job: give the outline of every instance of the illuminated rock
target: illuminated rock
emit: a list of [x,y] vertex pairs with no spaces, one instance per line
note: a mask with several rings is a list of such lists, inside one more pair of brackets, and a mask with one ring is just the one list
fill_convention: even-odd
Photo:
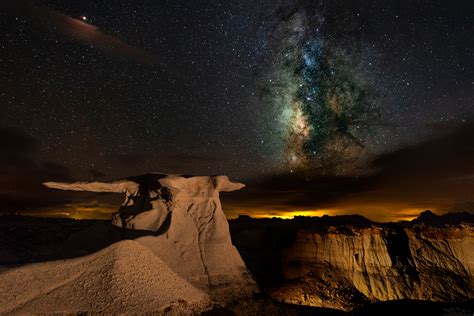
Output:
[[292,281],[272,292],[274,298],[291,303],[335,308],[349,310],[355,306],[369,302],[408,299],[451,302],[456,301],[463,301],[474,298],[474,231],[472,225],[459,225],[442,227],[407,225],[398,224],[386,227],[375,225],[371,227],[359,228],[354,227],[323,231],[299,231],[293,243],[283,250],[282,257],[284,277]]
[[257,291],[256,285],[249,273],[236,248],[232,245],[228,224],[221,206],[219,195],[219,191],[233,191],[242,188],[243,184],[231,182],[226,176],[186,176],[151,173],[108,183],[100,182],[87,182],[65,183],[47,182],[46,186],[57,189],[83,191],[124,193],[126,198],[118,213],[113,214],[112,223],[121,227],[158,232],[157,236],[142,237],[135,240],[150,249],[177,274],[198,288],[210,294],[213,299],[219,302],[225,302],[250,295]]

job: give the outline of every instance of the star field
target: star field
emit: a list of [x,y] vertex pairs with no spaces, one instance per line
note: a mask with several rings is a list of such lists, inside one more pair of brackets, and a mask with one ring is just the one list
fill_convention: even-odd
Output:
[[[93,164],[107,169],[107,157],[134,154],[150,156],[145,163],[151,161],[162,153],[188,154],[214,158],[222,156],[226,164],[214,172],[223,173],[246,169],[248,164],[256,164],[252,157],[257,155],[261,139],[255,140],[258,127],[253,116],[256,101],[255,72],[258,56],[252,40],[246,37],[253,27],[248,21],[244,6],[227,7],[220,5],[203,8],[189,8],[182,4],[160,5],[155,7],[137,6],[128,3],[109,9],[106,3],[81,4],[78,8],[58,2],[48,5],[47,10],[55,10],[72,17],[88,16],[87,22],[99,28],[97,32],[110,34],[154,57],[152,62],[140,62],[140,56],[129,56],[119,50],[112,53],[95,48],[93,43],[84,43],[47,29],[47,24],[42,28],[44,22],[25,15],[23,9],[7,16],[4,23],[7,28],[3,59],[4,74],[11,74],[1,100],[15,117],[6,117],[5,125],[15,125],[27,127],[29,133],[45,141],[42,153],[44,157],[58,159],[72,167],[84,169]],[[227,167],[236,153],[239,159],[235,166]],[[166,168],[151,162],[145,168],[159,169]],[[208,165],[205,170],[190,170],[194,172],[210,172]],[[85,155],[80,153],[85,146],[89,152]]]
[[[35,166],[53,162],[73,179],[109,179],[152,171],[171,173],[226,174],[240,181],[271,181],[275,177],[303,173],[305,181],[317,181],[319,176],[358,177],[372,174],[380,157],[430,140],[458,128],[469,127],[474,118],[473,97],[473,5],[468,1],[445,2],[441,1],[293,1],[216,1],[63,1],[59,0],[13,1],[2,3],[0,13],[0,103],[4,112],[0,117],[0,127],[35,141],[34,150],[25,150]],[[1,173],[9,176],[25,169],[12,158],[7,158]],[[265,197],[250,196],[257,208],[268,201]],[[42,178],[51,175],[40,171]]]
[[[456,15],[463,6],[447,8],[437,4],[410,7],[391,2],[381,5],[374,2],[356,7],[347,4],[323,2],[317,4],[301,1],[296,4],[283,6],[274,27],[274,36],[281,39],[275,45],[273,62],[267,69],[266,75],[272,84],[269,101],[283,128],[281,141],[283,165],[292,168],[322,168],[326,171],[335,167],[335,172],[346,172],[359,166],[353,162],[368,155],[370,161],[373,156],[425,138],[432,134],[431,125],[441,123],[464,123],[472,117],[472,93],[466,92],[472,90],[467,69],[472,68],[472,50],[465,45],[470,41],[466,36],[466,30],[473,27],[466,21],[467,16]],[[458,49],[452,50],[444,46],[442,42],[449,43]],[[455,111],[449,100],[457,105]],[[441,74],[452,76],[449,80]],[[447,91],[455,95],[448,97]]]

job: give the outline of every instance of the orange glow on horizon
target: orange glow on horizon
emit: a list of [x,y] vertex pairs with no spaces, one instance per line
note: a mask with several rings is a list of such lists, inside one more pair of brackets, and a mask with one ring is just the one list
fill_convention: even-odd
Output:
[[266,214],[251,214],[253,213],[247,214],[250,216],[254,218],[271,218],[292,219],[297,216],[318,217],[325,215],[333,215],[337,212],[335,210],[327,209],[323,210],[314,210],[292,211],[284,211],[270,212]]
[[[264,209],[241,209],[235,208],[228,210],[224,204],[224,209],[227,219],[234,219],[241,215],[246,215],[255,218],[269,218],[292,219],[297,216],[316,217],[320,217],[326,215],[330,216],[345,215],[360,215],[376,222],[385,222],[408,221],[414,219],[422,212],[429,209],[435,213],[443,213],[436,208],[432,207],[402,208],[372,205],[371,206],[347,208],[343,207],[339,208],[303,209],[298,210]],[[26,211],[19,212],[18,215],[42,217],[54,217],[78,219],[94,219],[107,220],[111,219],[111,214],[118,211],[118,207],[106,204],[96,203],[90,203],[68,204],[57,208]]]
[[111,219],[111,214],[118,211],[118,207],[113,207],[106,205],[81,205],[69,204],[59,208],[53,209],[46,209],[26,211],[18,212],[18,215],[41,217],[64,218],[69,218],[77,220],[88,219],[108,220]]
[[293,211],[289,210],[254,210],[252,211],[248,210],[226,212],[227,218],[230,219],[234,219],[241,215],[247,215],[254,218],[269,218],[292,219],[297,216],[318,217],[326,215],[330,216],[345,215],[360,215],[376,222],[385,222],[408,221],[412,220],[419,216],[423,211],[430,210],[436,213],[440,213],[437,209],[433,207],[405,208],[386,208],[374,206],[364,208],[360,207],[354,208],[330,208],[306,210],[297,210]]

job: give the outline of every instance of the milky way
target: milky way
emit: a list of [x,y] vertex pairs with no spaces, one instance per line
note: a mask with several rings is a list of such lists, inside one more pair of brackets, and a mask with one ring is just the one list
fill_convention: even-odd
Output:
[[[235,194],[234,210],[278,209],[290,212],[307,208],[334,206],[336,199],[344,206],[362,205],[365,210],[376,200],[395,209],[432,207],[423,203],[433,198],[420,195],[415,188],[425,188],[437,171],[447,169],[445,157],[416,179],[411,178],[416,170],[445,153],[456,152],[448,166],[462,169],[467,179],[474,179],[465,166],[473,161],[465,154],[472,146],[464,141],[456,144],[457,152],[445,142],[440,154],[434,144],[441,135],[473,135],[456,129],[469,127],[474,123],[473,46],[472,1],[324,0],[201,1],[171,0],[155,1],[107,0],[6,0],[0,2],[0,140],[3,144],[0,159],[0,203],[4,210],[11,211],[54,204],[60,210],[72,209],[73,197],[51,197],[40,184],[44,181],[69,179],[84,180],[114,179],[151,171],[191,174],[225,174],[247,185],[246,189]],[[435,203],[438,208],[448,209],[453,201],[472,202],[471,184],[458,185],[448,182],[444,187],[425,190],[444,199]],[[376,182],[353,183],[381,172],[385,175],[407,175],[404,179],[395,178],[391,184]],[[76,209],[104,209],[102,200],[81,200]],[[364,188],[374,195],[355,203],[346,199]],[[410,148],[417,144],[430,144],[428,154]],[[398,151],[406,153],[395,162],[385,156]],[[387,190],[375,193],[374,183]]]
[[319,168],[326,173],[344,173],[353,170],[363,160],[370,145],[371,125],[377,123],[378,114],[377,89],[369,84],[360,71],[360,67],[347,50],[333,44],[334,38],[328,38],[325,34],[324,23],[309,23],[305,17],[296,13],[285,25],[285,38],[278,49],[282,52],[278,57],[274,71],[277,83],[271,91],[272,101],[280,116],[281,140],[281,159],[291,172],[311,168]]

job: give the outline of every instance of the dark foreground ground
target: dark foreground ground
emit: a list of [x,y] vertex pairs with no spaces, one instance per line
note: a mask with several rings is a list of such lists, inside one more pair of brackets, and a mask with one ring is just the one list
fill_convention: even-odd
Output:
[[[351,312],[329,309],[285,304],[274,301],[264,293],[267,288],[277,286],[282,280],[279,262],[280,250],[291,242],[295,232],[302,225],[311,225],[312,229],[329,224],[340,225],[348,221],[353,225],[367,225],[372,223],[363,217],[323,218],[311,221],[300,219],[289,221],[273,219],[259,220],[243,217],[229,222],[232,236],[236,245],[248,267],[254,275],[263,292],[252,300],[236,302],[225,308],[216,308],[205,315],[385,315],[474,315],[474,301],[451,303],[440,303],[424,301],[405,300],[375,303],[364,306]],[[150,234],[150,232],[126,231],[111,225],[109,221],[97,220],[80,220],[53,218],[10,216],[0,216],[0,270],[29,263],[71,258],[90,254],[122,239],[131,239]],[[263,243],[256,245],[242,242],[238,234],[249,227],[258,227],[259,234],[264,234]],[[458,219],[446,217],[444,221],[455,221]],[[429,216],[424,220],[431,220]]]

